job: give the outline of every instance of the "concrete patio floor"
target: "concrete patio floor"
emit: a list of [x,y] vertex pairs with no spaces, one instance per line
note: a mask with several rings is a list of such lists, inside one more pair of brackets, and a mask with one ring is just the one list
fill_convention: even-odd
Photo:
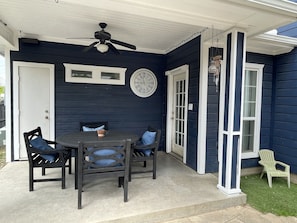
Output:
[[[28,161],[22,161],[9,163],[0,170],[0,222],[28,222],[32,223],[37,222],[61,222],[65,223],[70,222],[90,223],[95,222],[99,223],[104,222],[121,222],[125,223],[142,222],[161,222],[172,221],[179,222],[175,219],[183,219],[187,222],[196,222],[189,220],[191,216],[199,215],[205,213],[245,204],[246,202],[246,195],[242,193],[237,195],[225,195],[216,188],[217,182],[217,177],[212,174],[200,175],[170,155],[160,152],[158,158],[157,179],[153,180],[150,174],[133,175],[132,180],[129,184],[129,200],[125,203],[123,200],[123,189],[117,187],[117,179],[99,179],[86,184],[82,198],[82,210],[77,210],[77,192],[74,188],[74,175],[66,174],[66,189],[61,190],[61,182],[49,182],[35,183],[33,192],[28,192]],[[56,176],[60,174],[60,170],[47,170],[47,176]],[[41,170],[35,171],[36,176],[41,177]]]
[[262,213],[256,210],[248,205],[244,205],[240,206],[237,206],[206,213],[185,218],[180,218],[175,220],[164,222],[162,223],[297,223],[297,218],[292,216],[288,217],[282,216],[277,216],[270,213]]

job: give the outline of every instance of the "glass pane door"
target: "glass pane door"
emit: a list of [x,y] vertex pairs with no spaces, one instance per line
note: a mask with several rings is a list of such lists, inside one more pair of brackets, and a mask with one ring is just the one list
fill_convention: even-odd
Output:
[[174,121],[175,125],[174,126],[174,139],[173,148],[173,152],[179,155],[179,156],[183,156],[183,152],[185,141],[185,137],[184,133],[185,129],[184,130],[185,124],[185,109],[186,81],[184,75],[179,75],[175,77],[174,81],[175,85],[174,90],[175,94],[174,99],[174,104],[175,108]]

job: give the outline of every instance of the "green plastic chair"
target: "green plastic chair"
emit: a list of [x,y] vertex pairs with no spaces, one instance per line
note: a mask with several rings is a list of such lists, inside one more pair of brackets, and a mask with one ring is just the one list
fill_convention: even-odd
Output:
[[[282,162],[278,161],[275,160],[273,151],[268,149],[262,149],[259,151],[260,159],[259,164],[263,166],[263,170],[260,176],[261,179],[266,172],[267,176],[268,182],[270,188],[272,188],[272,178],[275,177],[287,177],[287,182],[289,189],[290,187],[290,166]],[[280,167],[282,168],[277,168]]]

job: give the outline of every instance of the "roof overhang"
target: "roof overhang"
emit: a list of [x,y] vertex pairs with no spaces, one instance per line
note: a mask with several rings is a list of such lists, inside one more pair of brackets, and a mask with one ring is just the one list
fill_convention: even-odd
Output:
[[266,33],[254,37],[247,40],[247,47],[246,47],[248,52],[252,52],[271,55],[277,55],[287,53],[293,50],[297,45],[297,38],[288,37],[286,36],[267,33]]

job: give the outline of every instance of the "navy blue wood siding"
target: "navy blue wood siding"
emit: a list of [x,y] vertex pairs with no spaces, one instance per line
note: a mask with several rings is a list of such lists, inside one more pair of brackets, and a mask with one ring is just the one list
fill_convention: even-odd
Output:
[[[274,57],[272,56],[260,54],[252,53],[246,53],[246,61],[249,63],[253,63],[264,64],[263,76],[262,95],[262,102],[261,119],[260,142],[260,148],[271,148],[271,133],[272,123],[271,116],[273,111],[272,106],[272,96],[273,98],[272,84],[274,69]],[[242,168],[245,168],[258,166],[258,158],[253,159],[242,159]]]
[[196,170],[197,170],[197,129],[198,115],[197,117],[198,111],[198,94],[199,78],[200,62],[199,64],[200,58],[200,37],[197,37],[182,46],[167,54],[167,65],[166,70],[170,70],[176,68],[185,64],[189,64],[189,84],[188,101],[193,104],[193,110],[188,112],[188,130],[187,153],[187,160],[186,162],[188,166]]
[[[20,51],[16,52],[11,52],[11,61],[21,61],[50,63],[55,65],[55,90],[56,136],[79,130],[79,121],[109,121],[109,129],[124,129],[135,133],[141,135],[146,129],[148,125],[162,129],[163,134],[163,139],[160,147],[164,150],[165,122],[165,118],[166,112],[164,102],[166,96],[164,86],[165,59],[164,55],[126,51],[121,51],[121,55],[116,55],[111,52],[104,54],[99,53],[95,48],[86,53],[82,53],[83,47],[74,45],[45,42],[40,42],[40,45],[26,44],[20,44]],[[65,70],[63,63],[81,64],[127,68],[125,81],[125,85],[104,85],[100,84],[68,83],[65,82]],[[158,87],[155,93],[151,97],[145,98],[141,98],[135,95],[130,88],[130,77],[134,71],[140,68],[147,68],[155,73],[158,81]]]
[[276,159],[280,160],[287,163],[291,166],[291,173],[297,173],[297,104],[297,52],[296,48],[288,54],[277,56],[276,63],[276,72],[274,86],[274,114],[273,118],[274,124],[272,139],[273,147],[275,154]]
[[206,150],[206,166],[205,170],[207,173],[212,172],[218,172],[218,134],[217,130],[218,132],[219,104],[219,92],[216,92],[216,87],[214,82],[213,81],[213,76],[211,73],[208,77],[208,90],[207,111],[207,117]]
[[[48,63],[55,64],[56,98],[56,136],[69,132],[79,130],[79,121],[109,121],[110,129],[128,129],[140,135],[148,124],[162,129],[162,137],[161,148],[165,149],[166,105],[166,80],[164,72],[185,64],[189,65],[190,72],[189,89],[189,103],[193,103],[194,107],[193,111],[188,111],[188,118],[187,165],[196,170],[197,158],[197,127],[200,58],[200,36],[189,42],[166,55],[122,51],[120,56],[111,53],[101,54],[94,49],[87,53],[82,53],[83,46],[44,42],[38,45],[20,44],[20,51],[11,53],[11,61],[22,61]],[[294,138],[295,130],[295,120],[297,120],[297,111],[295,107],[297,92],[296,87],[297,83],[296,72],[292,67],[296,68],[297,61],[296,50],[288,54],[282,55],[276,58],[272,56],[252,53],[247,53],[246,62],[265,64],[263,82],[261,130],[261,139],[260,144],[261,148],[276,148],[276,157],[293,164],[294,155],[297,142]],[[66,83],[63,63],[68,63],[92,65],[122,67],[126,67],[126,84],[122,86],[72,83]],[[207,141],[206,172],[217,172],[217,109],[218,99],[214,84],[211,76],[209,76],[208,115]],[[156,74],[158,81],[158,89],[151,97],[144,99],[135,96],[131,90],[129,84],[130,77],[135,70],[142,67],[150,69]],[[242,160],[242,168],[257,166],[258,159]],[[274,85],[273,80],[274,66],[277,67]],[[291,170],[297,172],[295,165]],[[271,99],[275,97],[275,105]],[[275,92],[271,87],[275,85]],[[271,115],[275,112],[275,116]]]

